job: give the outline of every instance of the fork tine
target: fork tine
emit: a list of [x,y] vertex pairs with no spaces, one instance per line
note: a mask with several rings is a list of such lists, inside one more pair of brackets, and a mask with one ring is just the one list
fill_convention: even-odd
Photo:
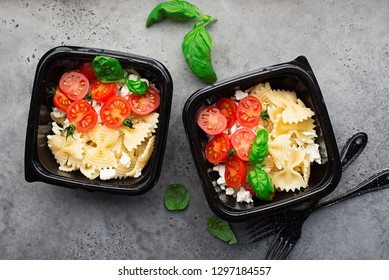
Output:
[[280,260],[285,260],[286,258],[292,250],[296,244],[296,242],[289,242],[288,246],[279,254],[277,259]]
[[281,247],[284,240],[284,238],[282,235],[283,229],[281,229],[275,237],[272,242],[266,254],[265,259],[270,259],[274,258],[274,257],[276,253],[279,249],[280,245]]
[[265,231],[262,230],[261,233],[257,233],[253,234],[250,238],[250,243],[254,243],[259,241],[275,233],[278,229],[278,227],[274,225],[270,227]]

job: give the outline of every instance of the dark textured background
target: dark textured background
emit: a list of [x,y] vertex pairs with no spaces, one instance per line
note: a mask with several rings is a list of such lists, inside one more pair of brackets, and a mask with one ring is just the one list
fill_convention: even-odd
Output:
[[[264,257],[270,238],[254,245],[247,243],[245,224],[232,224],[240,243],[231,246],[211,236],[205,228],[206,220],[212,213],[207,204],[190,153],[181,118],[182,108],[189,95],[204,85],[192,75],[185,64],[181,51],[182,38],[195,22],[177,23],[166,21],[145,29],[147,15],[159,1],[90,1],[82,0],[60,1],[2,0],[0,12],[0,125],[0,259],[260,259]],[[42,183],[25,183],[23,166],[25,134],[34,73],[39,59],[50,48],[63,44],[95,47],[134,53],[159,59],[170,70],[174,83],[174,94],[169,133],[163,169],[157,185],[147,194],[137,197],[129,197],[72,190]],[[207,29],[215,41],[212,56],[215,70],[220,80],[245,71],[292,60],[299,55],[306,55],[319,81],[340,149],[348,137],[358,130],[366,131],[370,137],[367,148],[343,176],[339,188],[349,188],[389,165],[388,152],[389,18],[389,4],[388,0],[366,1],[357,0],[351,1],[306,0],[294,1],[193,1],[201,11],[219,19]],[[353,199],[313,214],[305,223],[302,238],[289,257],[293,259],[389,259],[389,189]],[[169,183],[182,183],[188,187],[191,197],[190,205],[185,211],[177,213],[169,212],[163,206],[163,194]]]

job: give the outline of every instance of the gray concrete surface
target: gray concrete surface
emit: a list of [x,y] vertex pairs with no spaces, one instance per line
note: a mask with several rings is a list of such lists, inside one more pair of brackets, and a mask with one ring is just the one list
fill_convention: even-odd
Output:
[[[102,1],[77,0],[65,1],[1,0],[0,11],[0,125],[0,259],[263,259],[271,238],[253,245],[248,243],[244,224],[233,224],[239,243],[232,246],[210,236],[205,227],[206,220],[212,213],[205,200],[185,136],[181,116],[183,106],[189,95],[205,85],[192,75],[185,63],[180,50],[182,38],[193,25],[193,21],[181,24],[165,21],[150,28],[145,28],[146,17],[158,1],[134,1],[130,0]],[[36,66],[40,58],[48,49],[59,45],[90,46],[140,54],[158,59],[169,69],[174,81],[174,93],[169,135],[162,174],[156,186],[148,193],[139,197],[128,197],[71,190],[39,182],[25,183],[23,166],[25,133],[32,86]],[[355,131],[363,130],[370,136],[367,148],[343,176],[339,188],[349,188],[389,165],[388,153],[389,17],[389,4],[388,0],[366,1],[359,0],[347,1],[310,0],[288,1],[211,1],[193,0],[201,12],[217,17],[218,21],[207,29],[215,41],[212,58],[219,80],[253,69],[291,60],[304,54],[309,60],[319,82],[340,148]],[[313,214],[304,226],[301,240],[290,255],[289,259],[389,259],[389,189],[362,196]],[[163,192],[170,183],[183,183],[189,188],[191,199],[188,209],[178,213],[168,212],[163,206]]]

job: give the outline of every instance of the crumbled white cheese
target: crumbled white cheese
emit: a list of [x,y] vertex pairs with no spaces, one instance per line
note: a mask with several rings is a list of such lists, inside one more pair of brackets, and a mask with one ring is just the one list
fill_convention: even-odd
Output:
[[218,164],[213,167],[213,170],[218,172],[219,173],[219,177],[216,182],[221,188],[222,189],[224,190],[226,185],[225,178],[225,165],[223,164]]
[[134,178],[137,178],[141,176],[142,175],[141,170],[140,168],[139,170],[137,170],[134,176]]
[[249,203],[253,202],[252,196],[250,192],[245,190],[242,186],[237,193],[237,198],[236,196],[237,202],[244,202]]
[[248,93],[246,92],[241,91],[243,90],[236,90],[235,92],[235,96],[236,100],[240,100],[248,96]]
[[56,122],[52,122],[52,130],[55,135],[60,135],[62,130],[64,129],[59,126],[58,125]]
[[233,134],[238,128],[236,124],[234,124],[230,129],[230,134]]
[[124,152],[122,152],[122,155],[120,159],[120,163],[124,166],[128,168],[130,167],[131,162],[131,158]]
[[315,143],[312,144],[308,145],[307,145],[306,149],[308,156],[309,154],[310,162],[314,162],[314,161],[318,163],[319,164],[321,164],[321,158],[319,150],[319,145]]
[[121,87],[120,92],[120,96],[126,99],[128,99],[128,97],[130,94],[130,92],[127,86],[125,85]]
[[310,131],[308,132],[304,132],[302,133],[306,136],[311,136],[316,137],[317,136],[315,132]]
[[105,169],[101,169],[100,172],[100,179],[103,180],[108,180],[114,178],[116,174],[116,172],[114,168],[109,168]]
[[131,80],[137,81],[139,78],[137,75],[133,74],[129,74],[128,79]]
[[226,187],[225,193],[226,191],[226,195],[233,195],[235,192],[236,191],[232,188],[228,187],[227,189]]
[[54,107],[53,106],[52,111],[54,118],[62,118],[66,117],[66,112],[61,110],[56,107]]
[[91,106],[92,104],[92,106],[96,112],[98,116],[97,122],[100,123],[102,122],[100,115],[100,111],[102,107],[103,104],[94,100],[93,99]]

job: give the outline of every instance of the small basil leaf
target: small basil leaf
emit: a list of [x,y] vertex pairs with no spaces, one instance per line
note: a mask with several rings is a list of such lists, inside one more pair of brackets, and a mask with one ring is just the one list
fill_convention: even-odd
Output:
[[268,150],[268,133],[266,129],[260,129],[257,133],[257,134],[252,145],[250,153],[250,162],[254,164],[259,163],[261,163],[265,158],[267,154]]
[[182,210],[186,208],[189,202],[189,194],[185,186],[180,184],[173,184],[169,185],[165,193],[165,205],[167,209],[173,211]]
[[231,244],[236,244],[237,240],[234,233],[231,229],[229,223],[223,220],[216,216],[212,216],[208,218],[207,223],[207,229],[211,234],[220,239]]
[[256,193],[256,197],[262,200],[271,201],[272,201],[273,197],[274,189],[272,182],[269,176],[265,170],[259,165],[257,165],[255,169],[249,172],[248,176],[248,180],[251,186],[255,191]]
[[146,82],[139,79],[140,80],[134,80],[128,79],[127,84],[128,89],[132,92],[133,92],[138,95],[142,95],[146,93],[148,89],[148,85]]
[[213,46],[213,42],[211,37],[207,31],[206,32],[205,26],[211,22],[216,21],[216,19],[209,16],[203,16],[203,18],[197,22],[192,30],[187,33],[182,44],[182,50],[187,64],[195,75],[199,78],[206,83],[212,83],[216,81],[217,77],[212,66],[211,57],[211,50]]
[[149,27],[153,24],[167,17],[173,20],[178,21],[184,21],[190,19],[197,18],[201,17],[199,10],[196,6],[186,1],[177,0],[164,2],[159,3],[151,12],[148,17],[146,21],[146,27]]
[[94,72],[96,76],[100,81],[105,82],[112,82],[117,81],[123,78],[124,76],[124,72],[121,66],[119,61],[115,58],[103,56],[96,56],[92,62]]

